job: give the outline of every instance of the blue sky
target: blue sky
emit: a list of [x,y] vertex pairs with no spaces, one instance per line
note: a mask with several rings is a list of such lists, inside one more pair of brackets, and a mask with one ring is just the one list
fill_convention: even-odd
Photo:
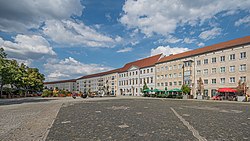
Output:
[[192,2],[184,0],[157,0],[153,1],[139,0],[136,1],[132,0],[66,0],[38,0],[34,1],[26,0],[9,0],[7,1],[0,1],[0,47],[4,48],[8,55],[8,58],[15,59],[26,64],[31,67],[38,67],[42,73],[46,75],[46,81],[58,80],[76,78],[81,76],[121,67],[126,63],[160,53],[167,55],[178,53],[233,39],[250,35],[250,0],[222,0],[218,1],[214,0],[193,0]]

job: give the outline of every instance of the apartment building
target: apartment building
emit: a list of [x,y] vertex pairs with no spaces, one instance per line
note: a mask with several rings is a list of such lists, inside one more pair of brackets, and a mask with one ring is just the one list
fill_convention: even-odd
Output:
[[[182,84],[188,84],[191,88],[191,93],[195,98],[198,93],[197,89],[200,78],[203,83],[202,85],[204,90],[200,93],[203,95],[212,97],[211,96],[215,95],[218,88],[236,88],[239,80],[246,82],[248,87],[250,83],[250,72],[249,68],[250,64],[250,36],[249,36],[233,40],[232,40],[201,48],[178,54],[168,56],[164,57],[157,62],[156,67],[156,84],[157,88],[162,89],[166,87],[169,89],[176,88],[181,88]],[[249,94],[249,88],[247,92]]]
[[155,63],[159,61],[159,60],[162,56],[162,54],[158,54],[160,55],[157,55],[139,60],[125,64],[123,68],[121,68],[119,72],[118,83],[119,95],[124,95],[139,96],[143,95],[142,94],[141,88],[142,90],[144,83],[145,82],[149,88],[154,89],[155,87]]
[[69,80],[56,81],[50,82],[44,82],[44,87],[49,89],[53,89],[57,88],[62,90],[66,90],[71,91],[69,92],[76,91],[77,89],[76,80],[74,79]]
[[84,77],[79,78],[76,80],[77,84],[77,90],[80,92],[86,93],[90,91],[90,92],[94,92],[97,93],[104,90],[110,94],[111,95],[117,95],[117,88],[118,90],[117,83],[118,73],[119,69],[114,69],[116,70],[113,70],[105,72],[95,74],[83,76]]

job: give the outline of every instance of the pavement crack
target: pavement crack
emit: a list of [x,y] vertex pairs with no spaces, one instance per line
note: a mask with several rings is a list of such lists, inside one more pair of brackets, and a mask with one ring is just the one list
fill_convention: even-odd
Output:
[[199,140],[200,141],[207,141],[206,138],[203,137],[199,135],[199,132],[195,129],[194,128],[192,125],[191,126],[189,122],[188,122],[180,115],[171,107],[170,108],[173,112],[180,120],[180,122],[181,120],[183,124],[192,132],[193,136]]

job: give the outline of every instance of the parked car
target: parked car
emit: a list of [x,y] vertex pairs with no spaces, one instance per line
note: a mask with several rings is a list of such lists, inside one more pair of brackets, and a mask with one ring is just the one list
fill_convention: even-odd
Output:
[[217,96],[213,96],[212,99],[213,100],[222,100],[224,98],[220,95],[215,95]]

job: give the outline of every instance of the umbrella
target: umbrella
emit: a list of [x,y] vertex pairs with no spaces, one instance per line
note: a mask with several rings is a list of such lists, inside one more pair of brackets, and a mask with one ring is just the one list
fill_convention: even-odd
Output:
[[177,88],[173,88],[175,89],[168,90],[168,92],[182,92],[182,90]]
[[144,89],[146,90],[142,90],[145,92],[150,92],[150,89]]
[[230,88],[220,88],[216,91],[221,92],[237,92],[237,90]]
[[163,92],[163,91],[158,89],[154,89],[153,92]]

